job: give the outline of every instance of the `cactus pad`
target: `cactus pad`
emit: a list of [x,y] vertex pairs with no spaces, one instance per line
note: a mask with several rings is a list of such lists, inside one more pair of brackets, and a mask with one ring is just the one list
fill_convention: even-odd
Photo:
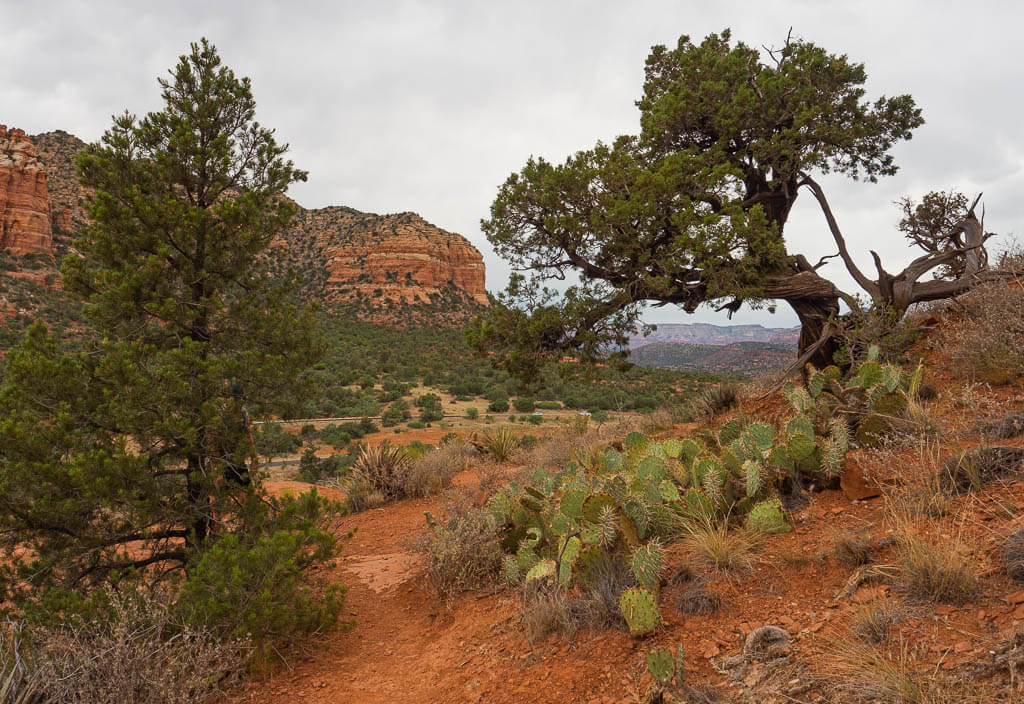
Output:
[[648,589],[641,587],[629,588],[623,592],[619,602],[620,611],[626,621],[632,636],[639,637],[653,632],[660,623],[660,616],[654,596]]

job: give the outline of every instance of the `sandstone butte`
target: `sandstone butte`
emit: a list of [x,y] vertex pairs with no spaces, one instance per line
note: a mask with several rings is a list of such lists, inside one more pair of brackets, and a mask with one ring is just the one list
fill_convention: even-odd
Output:
[[33,143],[22,129],[9,129],[0,123],[0,247],[16,255],[37,253],[53,257],[54,251],[46,168],[37,157]]
[[[306,279],[306,297],[332,304],[359,303],[362,317],[385,323],[398,307],[427,305],[442,300],[454,300],[468,310],[488,304],[483,256],[464,236],[435,227],[415,213],[376,215],[340,205],[311,210],[300,208],[294,225],[275,239],[269,253],[278,271],[291,267]],[[37,251],[53,256],[55,240],[60,249],[69,245],[87,219],[83,206],[87,193],[75,179],[74,157],[86,144],[66,132],[58,131],[27,137],[24,131],[0,126],[0,248],[19,255]]]
[[275,242],[299,270],[306,269],[297,254],[304,252],[324,267],[319,295],[328,303],[343,303],[361,300],[376,306],[387,302],[412,305],[430,304],[434,298],[454,291],[467,302],[480,306],[488,305],[485,283],[485,270],[482,255],[461,235],[440,229],[414,213],[378,215],[341,207],[301,211],[295,226]]

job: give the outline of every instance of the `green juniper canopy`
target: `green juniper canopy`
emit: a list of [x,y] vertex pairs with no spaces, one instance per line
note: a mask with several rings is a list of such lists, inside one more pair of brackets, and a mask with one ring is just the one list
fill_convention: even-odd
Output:
[[[674,50],[655,45],[646,62],[639,135],[622,136],[571,156],[561,166],[533,157],[501,187],[482,228],[497,252],[518,271],[496,306],[475,321],[466,334],[476,349],[497,351],[517,374],[531,376],[544,359],[567,351],[591,359],[621,344],[637,325],[642,303],[675,305],[690,313],[705,303],[734,313],[745,302],[758,306],[781,300],[791,306],[801,321],[800,360],[827,366],[836,348],[833,323],[843,301],[856,310],[859,301],[817,273],[827,260],[838,256],[875,307],[893,309],[899,316],[913,303],[957,295],[975,284],[986,267],[983,226],[960,194],[928,194],[920,204],[906,201],[901,229],[925,253],[897,275],[886,271],[876,253],[877,278],[871,279],[855,265],[817,175],[835,173],[872,182],[897,171],[890,149],[924,122],[910,95],[865,99],[865,67],[805,41],[789,37],[782,47],[762,52],[732,39],[727,29],[696,44],[683,35]],[[798,196],[806,190],[817,202],[838,252],[814,264],[786,247],[785,227]],[[543,285],[570,275],[580,279],[560,296]],[[935,279],[920,281],[928,272],[937,272]]]

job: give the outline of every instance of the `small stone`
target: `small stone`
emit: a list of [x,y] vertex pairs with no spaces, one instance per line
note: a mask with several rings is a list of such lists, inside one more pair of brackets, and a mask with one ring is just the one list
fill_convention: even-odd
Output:
[[1024,603],[1024,590],[1020,590],[1003,596],[1001,599],[1013,605]]

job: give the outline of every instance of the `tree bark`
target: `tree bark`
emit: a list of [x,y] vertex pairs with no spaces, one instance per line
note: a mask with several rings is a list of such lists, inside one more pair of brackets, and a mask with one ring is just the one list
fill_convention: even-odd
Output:
[[[833,284],[813,271],[802,271],[787,275],[782,275],[772,278],[765,287],[765,298],[785,300],[795,311],[801,323],[801,332],[798,345],[798,355],[802,355],[820,340],[830,319],[837,317],[840,311],[839,304],[840,292]],[[834,354],[838,349],[838,345],[834,339],[828,339],[809,357],[808,362],[819,369],[835,363]]]

